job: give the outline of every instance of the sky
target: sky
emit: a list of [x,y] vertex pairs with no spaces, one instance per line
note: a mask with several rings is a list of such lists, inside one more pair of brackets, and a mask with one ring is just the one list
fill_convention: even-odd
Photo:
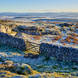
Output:
[[78,0],[0,0],[0,12],[78,12]]

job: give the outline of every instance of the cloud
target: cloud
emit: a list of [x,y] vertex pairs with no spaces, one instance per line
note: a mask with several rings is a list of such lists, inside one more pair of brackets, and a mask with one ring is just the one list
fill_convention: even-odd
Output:
[[[33,13],[31,12],[35,13],[39,13],[50,12],[78,12],[78,10],[76,9],[48,9],[44,10],[42,9],[38,10],[34,10],[30,9],[31,10],[27,10],[23,9],[25,10],[14,10],[16,11],[6,10],[9,12],[21,12],[19,13],[23,12],[27,12],[30,13],[28,12]],[[7,11],[2,11],[5,12]]]

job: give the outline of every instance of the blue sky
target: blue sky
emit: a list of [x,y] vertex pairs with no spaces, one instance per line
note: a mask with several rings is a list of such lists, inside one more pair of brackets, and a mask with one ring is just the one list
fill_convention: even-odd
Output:
[[78,12],[78,0],[0,0],[0,12]]

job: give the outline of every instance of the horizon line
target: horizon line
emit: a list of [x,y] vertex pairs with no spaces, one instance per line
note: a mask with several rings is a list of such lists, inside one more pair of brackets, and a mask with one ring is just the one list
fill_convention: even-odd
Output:
[[72,11],[68,12],[69,11],[65,12],[61,11],[62,12],[53,12],[55,11],[51,12],[13,12],[15,11],[11,12],[12,11],[6,12],[7,11],[3,12],[0,12],[1,13],[78,13],[78,12],[70,12]]

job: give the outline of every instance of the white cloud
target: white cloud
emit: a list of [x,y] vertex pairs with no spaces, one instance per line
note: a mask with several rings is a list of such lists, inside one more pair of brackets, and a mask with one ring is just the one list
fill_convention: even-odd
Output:
[[5,11],[7,10],[1,12],[31,12],[32,13],[33,12],[38,13],[38,12],[42,13],[47,12],[78,12],[78,10],[76,9],[54,9],[42,10],[43,9],[39,10],[27,10],[23,9],[25,10],[17,10],[13,11],[9,10]]

